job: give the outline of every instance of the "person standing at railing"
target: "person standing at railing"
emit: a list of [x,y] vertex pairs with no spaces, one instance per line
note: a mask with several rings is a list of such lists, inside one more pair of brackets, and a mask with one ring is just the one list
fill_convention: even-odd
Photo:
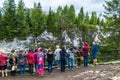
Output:
[[[77,57],[77,68],[80,68],[80,63],[81,65],[82,60],[84,60],[83,55],[82,47],[79,47],[79,48],[76,53]],[[81,59],[82,56],[83,59]]]
[[35,71],[37,74],[38,66],[37,61],[37,57],[38,53],[39,53],[37,48],[36,48],[34,53],[33,56],[34,54],[35,66]]
[[88,65],[88,60],[89,50],[89,46],[87,42],[84,42],[83,50],[84,58],[84,67],[87,67]]
[[31,50],[29,50],[26,55],[27,57],[28,64],[29,68],[29,73],[33,75],[33,71],[34,63],[35,63],[34,56]]
[[74,70],[74,53],[75,53],[72,47],[70,47],[67,53],[69,55],[68,58],[68,70],[71,70],[69,69]]
[[4,53],[1,51],[0,52],[0,69],[2,73],[2,77],[6,77],[5,76],[7,77],[8,76],[7,69],[7,62],[8,56]]
[[56,49],[57,48],[54,53],[55,55],[55,59],[57,67],[57,69],[60,69],[60,63],[61,65],[60,58],[60,52],[61,50],[59,45],[56,45]]
[[93,42],[92,53],[93,63],[95,66],[97,62],[97,58],[98,48],[98,43],[97,45],[96,41]]
[[61,67],[61,72],[65,72],[65,68],[66,58],[67,53],[64,47],[63,46],[61,52],[60,50],[60,55]]
[[9,62],[11,69],[11,76],[15,76],[16,75],[17,67],[17,57],[15,53],[15,50],[11,50],[11,52],[9,58]]
[[47,57],[48,67],[48,72],[49,74],[53,74],[52,69],[53,62],[54,58],[54,55],[50,48],[49,48],[47,53]]
[[38,52],[37,59],[37,65],[38,66],[37,69],[38,67],[37,72],[42,78],[44,74],[44,55],[42,47],[41,49],[40,47]]
[[19,50],[18,59],[18,63],[20,71],[20,75],[25,75],[26,69],[27,60],[25,52],[24,53],[23,49],[21,49]]

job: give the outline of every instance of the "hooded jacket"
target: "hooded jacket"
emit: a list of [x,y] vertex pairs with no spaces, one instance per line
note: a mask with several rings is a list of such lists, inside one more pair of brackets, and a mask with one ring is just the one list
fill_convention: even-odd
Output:
[[26,56],[27,56],[28,64],[34,64],[35,63],[34,56],[32,52],[28,52]]
[[83,48],[83,52],[84,54],[88,54],[89,50],[89,47],[87,43],[85,43]]

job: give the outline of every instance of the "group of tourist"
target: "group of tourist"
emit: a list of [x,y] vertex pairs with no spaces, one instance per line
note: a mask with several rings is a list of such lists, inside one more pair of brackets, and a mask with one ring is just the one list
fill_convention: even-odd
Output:
[[[26,67],[28,64],[28,68],[29,74],[34,75],[34,70],[35,68],[35,73],[39,74],[42,78],[44,74],[45,64],[47,60],[48,72],[49,74],[53,74],[52,70],[53,66],[53,64],[54,60],[55,60],[57,67],[58,70],[59,68],[61,72],[65,72],[66,64],[68,65],[68,70],[74,70],[74,65],[75,67],[74,62],[76,57],[77,61],[77,68],[79,68],[82,60],[83,62],[84,60],[84,67],[87,67],[88,65],[88,59],[90,48],[87,42],[84,42],[84,45],[77,50],[74,50],[73,47],[68,47],[70,48],[66,49],[63,47],[59,48],[61,47],[58,45],[56,46],[56,50],[54,51],[48,47],[47,52],[43,52],[45,51],[41,48],[35,49],[34,52],[31,50],[30,49],[26,52],[22,49],[20,49],[18,54],[15,53],[15,50],[11,50],[11,54],[10,52],[9,56],[4,53],[1,50],[0,53],[0,68],[2,75],[2,77],[8,76],[7,72],[7,68],[9,64],[10,65],[10,69],[11,73],[10,71],[11,76],[15,76],[17,71],[19,67],[19,71],[20,75],[25,75],[26,73]],[[93,43],[92,51],[93,63],[94,64],[98,63],[97,62],[97,58],[98,46],[95,40]],[[77,57],[74,56],[76,55]]]

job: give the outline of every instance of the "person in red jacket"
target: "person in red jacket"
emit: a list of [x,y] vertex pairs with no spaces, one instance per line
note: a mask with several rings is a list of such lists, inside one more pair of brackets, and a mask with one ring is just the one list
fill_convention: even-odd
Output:
[[89,50],[89,46],[87,42],[84,42],[83,50],[84,58],[84,67],[87,67],[88,65],[88,56]]
[[[2,77],[6,77],[5,76],[7,77],[8,76],[7,71],[7,62],[8,56],[1,51],[0,52],[0,69],[2,73]],[[5,73],[5,74],[4,75],[4,73]]]
[[31,50],[29,50],[26,55],[27,57],[29,68],[29,73],[32,74],[33,74],[33,66],[35,62],[34,57],[34,56]]

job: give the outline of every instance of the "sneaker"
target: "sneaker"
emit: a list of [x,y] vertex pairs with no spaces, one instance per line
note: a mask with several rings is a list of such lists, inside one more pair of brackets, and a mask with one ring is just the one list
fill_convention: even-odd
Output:
[[53,73],[49,73],[52,75],[53,75]]
[[61,68],[56,68],[59,69]]

